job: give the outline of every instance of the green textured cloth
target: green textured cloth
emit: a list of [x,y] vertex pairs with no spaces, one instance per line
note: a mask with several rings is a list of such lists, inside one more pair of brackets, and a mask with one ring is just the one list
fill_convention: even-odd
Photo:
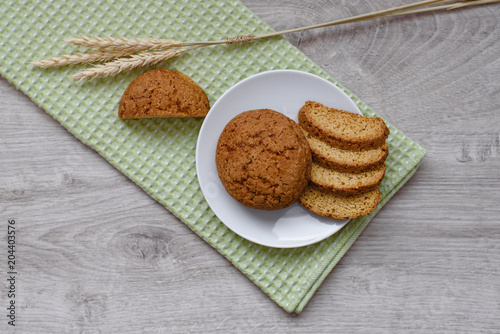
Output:
[[[73,82],[67,77],[87,66],[75,66],[45,70],[31,67],[28,62],[83,50],[62,42],[63,38],[81,36],[106,36],[171,38],[184,41],[221,39],[234,36],[268,32],[273,30],[242,4],[236,1],[171,0],[160,2],[148,2],[140,0],[116,1],[35,1],[4,0],[0,5],[0,74],[28,96],[80,140],[91,147],[163,205],[245,274],[285,311],[300,313],[328,274],[353,243],[374,215],[413,174],[427,151],[388,123],[391,133],[388,139],[390,154],[388,158],[386,176],[381,186],[382,200],[374,213],[352,221],[332,237],[310,246],[293,249],[279,249],[263,247],[244,240],[227,229],[212,212],[203,197],[197,180],[195,164],[195,146],[202,119],[184,119],[178,118],[120,121],[117,116],[118,103],[125,89],[132,79],[149,68],[139,69],[113,77],[84,82]],[[344,88],[324,71],[283,38],[273,38],[239,46],[215,46],[195,50],[156,66],[179,70],[190,76],[204,88],[212,104],[231,86],[252,74],[273,69],[295,69],[309,72],[325,78],[338,85],[354,100],[365,115],[377,115],[374,111]]]

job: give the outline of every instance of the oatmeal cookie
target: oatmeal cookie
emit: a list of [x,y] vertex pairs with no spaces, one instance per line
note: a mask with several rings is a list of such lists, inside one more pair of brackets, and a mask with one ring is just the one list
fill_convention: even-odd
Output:
[[166,117],[205,117],[209,110],[209,101],[205,92],[199,85],[188,76],[180,72],[168,69],[159,68],[147,71],[133,80],[125,91],[120,101],[118,114],[120,119]]
[[312,157],[308,143],[298,124],[286,116],[276,111],[268,109],[260,109],[243,112],[232,119],[225,127],[218,140],[216,151],[216,164],[218,173],[222,183],[229,194],[235,199],[246,206],[257,209],[266,210],[275,210],[287,207],[297,201],[308,183],[310,176]]

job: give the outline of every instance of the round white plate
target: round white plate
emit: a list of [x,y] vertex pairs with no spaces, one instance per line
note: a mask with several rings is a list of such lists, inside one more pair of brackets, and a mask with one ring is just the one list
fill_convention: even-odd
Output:
[[299,108],[309,99],[331,107],[361,114],[355,103],[340,89],[329,81],[309,73],[292,70],[275,70],[260,73],[244,79],[226,91],[212,106],[202,125],[197,143],[196,154],[197,175],[203,194],[212,210],[227,227],[240,236],[255,243],[266,246],[280,248],[288,248],[305,246],[322,240],[332,235],[345,225],[349,220],[337,220],[319,216],[307,210],[297,203],[287,208],[274,211],[265,211],[248,208],[235,200],[227,193],[218,176],[215,161],[215,156],[217,141],[226,124],[237,115],[247,110],[268,108],[281,112],[297,122]]

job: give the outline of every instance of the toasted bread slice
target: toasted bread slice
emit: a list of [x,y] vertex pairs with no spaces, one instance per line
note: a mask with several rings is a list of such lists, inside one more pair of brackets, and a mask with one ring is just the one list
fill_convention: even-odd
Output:
[[375,210],[381,198],[381,193],[378,188],[366,193],[351,195],[344,195],[312,186],[308,186],[302,194],[299,201],[305,208],[319,215],[336,219],[356,218],[370,213]]
[[378,169],[383,165],[388,155],[388,147],[387,143],[383,143],[380,147],[371,150],[361,151],[352,151],[340,149],[332,146],[323,141],[311,136],[306,130],[302,129],[310,146],[313,156],[314,161],[326,168],[333,169],[340,172],[347,172],[356,173]]
[[361,151],[374,149],[383,145],[389,134],[389,130],[384,122],[381,118],[364,116],[350,112],[327,107],[317,102],[311,101],[307,101],[299,111],[299,124],[314,137],[324,141],[335,147],[346,150],[355,151]]
[[340,172],[330,169],[325,168],[317,163],[313,163],[311,170],[311,177],[310,181],[316,185],[322,188],[333,191],[346,194],[356,194],[370,191],[377,187],[382,181],[385,174],[386,167],[385,164],[375,170],[358,173]]

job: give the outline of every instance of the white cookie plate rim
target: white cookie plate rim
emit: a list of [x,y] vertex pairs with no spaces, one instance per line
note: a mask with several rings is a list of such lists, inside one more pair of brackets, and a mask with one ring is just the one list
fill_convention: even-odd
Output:
[[266,211],[249,208],[239,203],[228,194],[219,179],[215,162],[215,152],[218,139],[226,124],[239,113],[249,110],[266,108],[275,110],[297,121],[299,108],[309,99],[331,107],[361,114],[359,109],[346,93],[329,81],[310,73],[294,70],[272,70],[253,75],[239,82],[226,91],[212,106],[200,129],[196,150],[196,167],[198,179],[202,192],[208,204],[217,217],[232,231],[245,239],[264,246],[279,248],[292,248],[306,246],[321,241],[339,231],[349,220],[338,220],[319,216],[309,211],[297,202],[287,208],[273,211]]

